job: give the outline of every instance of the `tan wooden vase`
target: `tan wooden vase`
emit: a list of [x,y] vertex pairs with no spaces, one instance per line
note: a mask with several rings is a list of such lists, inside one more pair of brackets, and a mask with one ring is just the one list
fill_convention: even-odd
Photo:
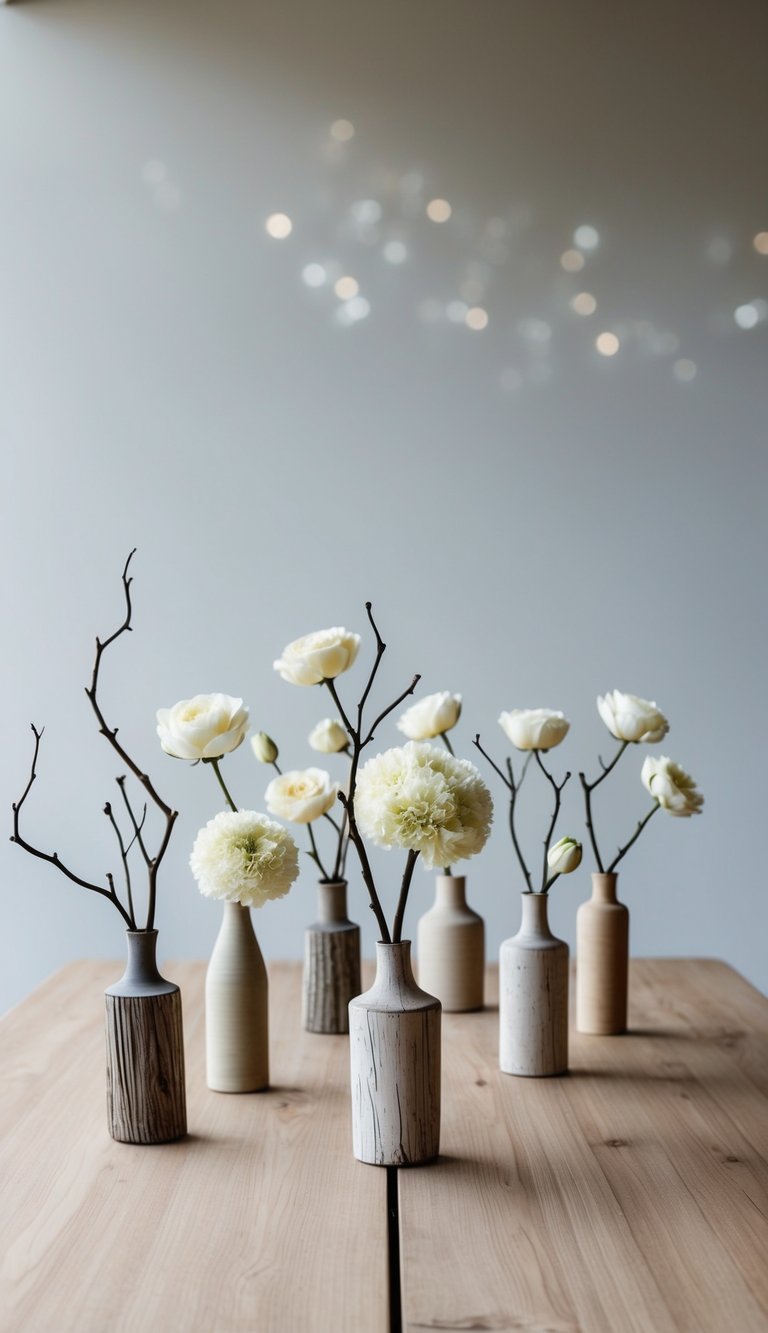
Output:
[[222,925],[213,950],[206,975],[206,1071],[208,1087],[215,1091],[230,1093],[244,1093],[267,1089],[269,1082],[268,1018],[268,979],[263,957],[253,929],[250,909],[235,902],[225,902]]
[[466,899],[466,880],[464,876],[439,875],[436,879],[436,893],[434,905],[419,919],[417,940],[418,944],[417,971],[420,987],[440,1000],[444,1012],[472,1011],[483,1008],[485,956],[485,933],[483,919],[468,906]]
[[433,1159],[439,1151],[441,1066],[441,1008],[439,1000],[421,990],[414,980],[410,958],[411,941],[393,944],[377,943],[377,970],[373,987],[350,1002],[349,1014],[353,1149],[357,1160],[381,1166],[413,1165]]
[[122,978],[106,990],[107,1100],[109,1133],[117,1141],[135,1144],[155,1144],[175,1140],[186,1134],[185,1068],[183,1043],[181,994],[177,985],[164,979],[159,973],[156,962],[157,930],[126,932],[128,954],[126,970]]
[[328,882],[320,881],[318,885],[317,908],[318,920],[306,930],[302,998],[303,1027],[310,1032],[336,1034],[346,1033],[349,1029],[349,1001],[360,993],[360,928],[347,918],[347,881]]
[[629,934],[629,913],[627,907],[616,899],[617,873],[592,873],[592,898],[581,904],[577,913],[576,1024],[581,1033],[603,1035],[616,1035],[626,1032],[627,1025]]
[[567,944],[553,936],[548,924],[548,898],[546,893],[521,893],[522,919],[519,933],[501,944],[499,962],[499,1063],[502,1072],[525,1077],[551,1076],[566,1072],[568,1063],[568,1006],[569,952]]

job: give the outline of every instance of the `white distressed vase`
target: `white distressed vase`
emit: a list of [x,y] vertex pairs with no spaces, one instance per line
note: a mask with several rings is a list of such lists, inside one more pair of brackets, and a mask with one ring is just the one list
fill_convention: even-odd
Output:
[[592,873],[592,898],[581,904],[577,912],[576,1027],[582,1034],[617,1035],[627,1030],[629,937],[629,910],[617,898],[617,873]]
[[417,968],[419,983],[424,990],[438,998],[444,1012],[460,1012],[482,1009],[484,996],[485,936],[483,919],[466,903],[466,880],[464,876],[440,875],[436,879],[436,894],[433,906],[419,919]]
[[411,967],[410,940],[395,944],[377,943],[377,969],[373,987],[350,1002],[349,1014],[353,1144],[354,1157],[363,1162],[383,1166],[415,1165],[433,1159],[439,1151],[441,1055],[441,1008],[439,1000],[417,987]]
[[544,893],[522,893],[522,923],[517,935],[503,942],[500,949],[499,976],[499,1059],[502,1072],[520,1076],[549,1076],[566,1072],[568,1064],[568,1009],[569,953],[567,944],[553,936],[548,924],[548,895]]
[[231,1093],[255,1092],[267,1088],[269,1080],[268,1031],[268,984],[266,968],[252,925],[250,909],[235,902],[225,902],[222,925],[213,950],[206,975],[206,1066],[208,1087],[215,1091]]
[[360,928],[347,918],[347,881],[320,881],[318,885],[317,921],[306,930],[302,998],[303,1025],[307,1032],[341,1034],[349,1031],[349,1001],[360,993]]

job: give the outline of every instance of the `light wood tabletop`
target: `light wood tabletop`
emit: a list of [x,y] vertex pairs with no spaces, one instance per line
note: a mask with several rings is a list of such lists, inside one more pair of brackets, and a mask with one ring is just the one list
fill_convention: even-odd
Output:
[[611,1038],[571,1035],[570,1074],[556,1079],[518,1079],[498,1073],[495,970],[489,971],[488,1007],[483,1013],[443,1015],[443,1150],[436,1164],[397,1171],[359,1165],[351,1155],[347,1038],[307,1034],[300,1029],[300,965],[270,966],[272,1091],[242,1096],[215,1094],[204,1087],[202,963],[164,966],[183,991],[190,1138],[150,1149],[113,1143],[106,1130],[102,988],[115,978],[117,964],[76,963],[53,977],[2,1023],[2,1329],[28,1333],[213,1333],[389,1333],[393,1330],[528,1330],[540,1333],[765,1333],[768,1329],[768,1001],[724,964],[710,961],[646,960],[631,963],[630,1034]]

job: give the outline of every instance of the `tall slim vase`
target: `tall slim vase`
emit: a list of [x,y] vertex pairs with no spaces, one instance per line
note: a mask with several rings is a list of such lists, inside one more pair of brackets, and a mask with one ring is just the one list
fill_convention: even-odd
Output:
[[158,971],[156,960],[157,930],[145,931],[127,931],[127,965],[123,977],[106,991],[107,1111],[109,1132],[116,1141],[134,1144],[154,1144],[172,1141],[185,1135],[187,1130],[181,994],[177,985],[164,979]]
[[317,908],[317,921],[306,930],[302,999],[303,1027],[310,1032],[334,1034],[347,1033],[349,1029],[349,1001],[360,993],[360,928],[347,918],[347,881],[328,882],[320,881],[318,885]]
[[625,1033],[627,1026],[629,938],[629,913],[627,907],[618,901],[616,894],[618,877],[616,873],[592,873],[592,898],[581,904],[577,912],[576,1019],[577,1029],[584,1034],[615,1035]]
[[414,980],[410,957],[410,940],[395,944],[377,943],[377,971],[372,989],[349,1002],[353,1153],[359,1161],[382,1166],[416,1165],[434,1158],[439,1151],[441,1006],[439,1000],[421,990]]
[[546,893],[522,893],[522,924],[517,935],[503,942],[500,949],[499,976],[499,1059],[501,1072],[521,1076],[549,1076],[566,1072],[568,1064],[568,1012],[569,952],[567,944],[553,936],[548,924],[548,897]]
[[235,902],[225,902],[222,923],[210,960],[206,977],[206,1066],[208,1087],[218,1092],[239,1093],[259,1091],[267,1088],[269,1083],[268,1024],[268,984],[266,968],[252,924],[250,909]]
[[419,983],[426,991],[440,999],[443,1012],[458,1012],[475,1010],[483,1008],[485,959],[484,924],[482,918],[466,902],[466,880],[464,876],[438,875],[436,879],[436,894],[433,906],[419,919],[417,940],[418,944],[417,970]]

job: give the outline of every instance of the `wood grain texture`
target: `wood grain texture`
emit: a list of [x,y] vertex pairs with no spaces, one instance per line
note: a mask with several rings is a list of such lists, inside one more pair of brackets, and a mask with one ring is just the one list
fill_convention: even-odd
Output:
[[112,1137],[119,1142],[144,1145],[170,1142],[183,1136],[187,1131],[181,994],[177,989],[169,994],[135,997],[106,995],[106,1060],[108,1124]]
[[344,927],[330,929],[319,926],[309,927],[305,932],[305,952],[303,982],[302,1021],[306,1030],[313,1033],[342,1034],[349,1032],[349,1002],[361,991],[360,954],[360,931],[358,926],[348,922]]
[[118,1144],[109,1138],[105,1122],[103,991],[119,971],[118,963],[86,963],[70,966],[46,983],[0,1024],[3,1082],[0,1116],[0,1178],[4,1184],[0,1239],[3,1333],[134,1333],[140,1329],[211,1333],[235,1332],[389,1333],[385,1172],[364,1169],[351,1155],[348,1040],[302,1033],[300,1019],[300,964],[270,967],[272,1090],[229,1098],[205,1087],[203,1012],[204,964],[170,964],[169,971],[182,988],[186,1047],[189,1136],[177,1143],[149,1148]]
[[707,961],[656,960],[631,963],[629,1033],[619,1039],[571,1033],[570,1075],[558,1080],[508,1080],[496,1065],[496,1012],[443,1018],[443,1156],[429,1169],[399,1174],[404,1329],[536,1330],[560,1333],[767,1333],[768,1308],[768,1001],[722,963]]

